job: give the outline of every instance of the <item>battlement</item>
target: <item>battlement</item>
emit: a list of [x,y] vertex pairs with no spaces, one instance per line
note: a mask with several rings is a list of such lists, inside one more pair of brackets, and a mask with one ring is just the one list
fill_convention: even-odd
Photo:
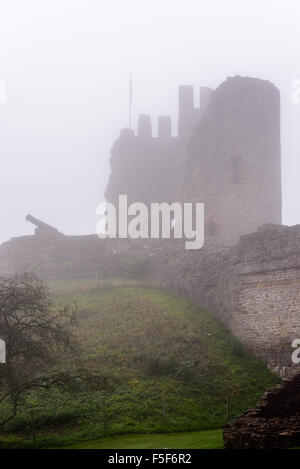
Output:
[[206,111],[208,107],[212,93],[212,89],[208,87],[200,87],[200,104],[199,108],[194,108],[194,90],[192,86],[179,86],[179,103],[178,126],[178,136],[181,138],[189,138],[192,134],[194,128]]
[[[178,91],[178,138],[187,139],[192,135],[194,128],[206,111],[208,107],[213,89],[207,87],[200,87],[200,104],[198,108],[194,108],[194,90],[193,86],[180,85]],[[151,115],[146,114],[142,114],[138,116],[137,127],[137,137],[145,139],[153,138]],[[171,116],[159,116],[158,119],[157,134],[157,138],[164,140],[172,138],[172,121]],[[132,131],[130,136],[135,136],[134,130]]]

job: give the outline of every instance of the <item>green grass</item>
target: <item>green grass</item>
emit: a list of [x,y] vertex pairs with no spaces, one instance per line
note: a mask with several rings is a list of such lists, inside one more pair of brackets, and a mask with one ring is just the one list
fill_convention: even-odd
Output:
[[188,432],[184,433],[162,434],[123,435],[114,437],[108,437],[100,439],[78,443],[65,448],[68,449],[222,449],[223,445],[222,430],[207,430],[209,431]]
[[[146,287],[144,283],[134,280],[117,279],[106,281],[94,279],[90,281],[67,281],[52,283],[51,287],[57,304],[75,304],[79,314],[79,322],[75,331],[81,343],[85,365],[99,377],[93,391],[83,390],[75,395],[53,391],[42,391],[29,394],[16,418],[7,425],[6,431],[21,437],[26,445],[30,445],[30,410],[34,408],[34,424],[38,440],[33,446],[67,446],[76,442],[124,434],[156,433],[187,432],[219,428],[226,422],[226,399],[230,395],[230,418],[237,416],[254,405],[265,390],[277,384],[279,380],[256,358],[248,354],[237,340],[210,314],[195,304],[179,297]],[[106,429],[104,423],[103,402],[105,397],[106,411]],[[147,435],[147,441],[153,438]]]

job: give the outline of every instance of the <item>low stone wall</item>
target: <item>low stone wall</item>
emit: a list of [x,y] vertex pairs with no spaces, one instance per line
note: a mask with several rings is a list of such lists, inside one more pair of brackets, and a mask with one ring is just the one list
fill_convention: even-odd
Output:
[[100,240],[96,235],[78,236],[71,236],[42,234],[38,235],[14,238],[0,246],[0,275],[8,275],[22,271],[33,271],[45,280],[50,280],[60,278],[108,277],[126,273],[129,260],[133,261],[139,257],[134,242],[124,242],[117,239],[111,240]]
[[300,411],[299,407],[300,393],[300,374],[290,379],[266,392],[257,406],[231,422],[224,426],[223,433],[224,445],[226,449],[270,449],[300,447]]

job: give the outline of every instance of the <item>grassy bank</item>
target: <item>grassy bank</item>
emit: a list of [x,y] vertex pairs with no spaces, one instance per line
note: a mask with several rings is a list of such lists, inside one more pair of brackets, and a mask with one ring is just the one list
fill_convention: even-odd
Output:
[[93,280],[78,281],[51,284],[56,304],[72,304],[77,307],[79,319],[76,332],[82,346],[85,365],[98,376],[93,390],[69,394],[58,391],[42,391],[28,394],[20,412],[6,427],[6,433],[16,435],[29,445],[37,446],[70,445],[75,442],[123,434],[185,432],[208,429],[219,428],[226,422],[228,410],[230,419],[255,404],[262,393],[280,381],[258,359],[248,354],[237,340],[217,321],[208,313],[193,303],[179,297],[148,288],[142,282],[122,280],[107,281]]
[[124,435],[113,437],[109,437],[77,444],[66,448],[67,449],[167,449],[222,449],[223,445],[222,430],[209,430],[206,431],[179,433],[170,434]]

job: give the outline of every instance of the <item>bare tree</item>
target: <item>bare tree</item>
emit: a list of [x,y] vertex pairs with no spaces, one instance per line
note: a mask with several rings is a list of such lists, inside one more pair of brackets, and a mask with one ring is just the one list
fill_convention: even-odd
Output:
[[0,336],[6,343],[6,363],[0,365],[0,405],[9,402],[9,413],[0,422],[1,427],[16,415],[21,399],[26,392],[35,389],[53,386],[69,386],[77,380],[79,370],[76,355],[77,345],[74,339],[71,328],[74,323],[74,314],[67,307],[57,310],[49,299],[49,293],[46,285],[31,274],[25,273],[11,277],[0,277]]

